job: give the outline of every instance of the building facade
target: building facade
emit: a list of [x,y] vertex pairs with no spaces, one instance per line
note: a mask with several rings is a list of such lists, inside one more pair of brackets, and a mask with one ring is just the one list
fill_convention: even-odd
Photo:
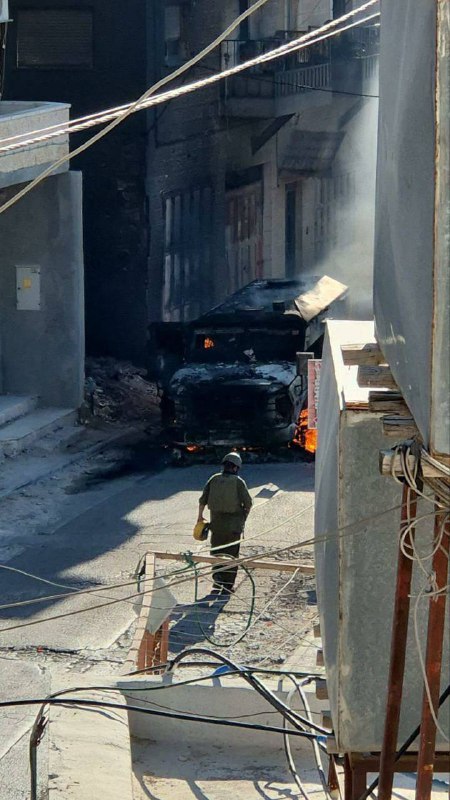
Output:
[[[46,179],[31,193],[0,215],[0,425],[26,409],[37,406],[73,409],[79,406],[83,396],[84,364],[84,317],[82,207],[82,181],[80,172],[70,172],[67,164],[59,173]],[[0,155],[0,206],[11,199],[23,185],[34,178],[48,165],[68,152],[68,136],[61,136],[36,148],[30,147]],[[0,139],[27,135],[33,129],[66,122],[69,118],[69,105],[39,100],[32,101],[0,101]],[[4,2],[0,6],[0,41],[4,41],[8,11]]]
[[[89,352],[144,360],[147,323],[160,320],[176,322],[192,319],[249,281],[262,276],[282,277],[323,270],[335,274],[327,262],[347,238],[354,245],[352,210],[360,190],[370,196],[369,180],[361,180],[366,145],[375,152],[375,143],[363,143],[358,131],[375,99],[367,88],[375,66],[374,31],[370,29],[317,44],[151,110],[137,114],[74,162],[83,171],[85,187],[84,212],[87,340]],[[135,99],[150,85],[193,57],[248,7],[250,0],[158,0],[128,3],[126,9],[116,0],[81,0],[75,12],[70,0],[53,0],[43,9],[39,0],[12,0],[6,64],[5,98],[47,97],[71,104],[74,117]],[[349,6],[329,0],[289,0],[265,6],[240,25],[231,38],[178,80],[179,84],[213,74],[265,52],[319,26]],[[73,136],[72,147],[84,138]]]

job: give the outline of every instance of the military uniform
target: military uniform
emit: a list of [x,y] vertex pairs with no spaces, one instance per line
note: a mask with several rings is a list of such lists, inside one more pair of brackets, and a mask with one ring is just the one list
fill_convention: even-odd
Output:
[[[235,558],[239,557],[240,541],[235,541],[240,539],[244,530],[246,518],[252,506],[252,500],[247,487],[245,481],[236,474],[225,471],[212,476],[207,483],[200,499],[200,506],[209,506],[211,519],[210,525],[211,531],[211,555],[227,555]],[[213,570],[215,585],[222,585],[226,588],[233,588],[237,573],[237,566],[225,572]]]

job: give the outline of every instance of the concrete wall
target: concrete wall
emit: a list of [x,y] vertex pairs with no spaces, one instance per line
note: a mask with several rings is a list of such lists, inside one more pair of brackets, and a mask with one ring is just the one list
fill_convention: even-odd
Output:
[[385,0],[381,20],[380,104],[374,282],[374,300],[377,337],[397,383],[414,417],[425,444],[438,456],[450,457],[450,372],[449,368],[450,314],[448,301],[450,278],[449,167],[450,157],[448,96],[450,25],[448,4],[427,0],[420,3],[409,0],[400,5],[393,0]]
[[[148,235],[145,185],[146,141],[146,116],[142,113],[135,116],[77,159],[74,166],[84,173],[84,226],[86,281],[86,331],[88,351],[92,354],[112,355],[143,362],[145,349],[147,314],[146,301],[147,283]],[[16,68],[17,17],[21,9],[42,8],[42,0],[12,0],[6,52],[5,100],[56,101],[70,103],[72,118],[122,104],[139,97],[152,82],[154,52],[147,42],[151,35],[151,27],[147,18],[148,1],[124,3],[117,0],[51,0],[51,9],[86,8],[93,10],[94,31],[92,68]],[[86,133],[70,138],[72,147],[86,140]]]
[[[339,752],[380,751],[382,742],[386,701],[396,569],[400,524],[401,487],[391,479],[380,475],[378,467],[378,450],[391,448],[392,441],[382,435],[381,416],[364,410],[363,390],[356,388],[356,367],[344,368],[341,355],[341,345],[373,340],[373,323],[330,322],[325,346],[319,410],[319,444],[316,468],[316,559],[318,594],[330,704]],[[411,611],[399,743],[403,742],[420,721],[423,685]],[[431,551],[432,520],[428,519],[417,524],[416,542],[422,556]],[[428,599],[424,598],[418,608],[419,639],[424,652]],[[449,683],[450,649],[448,637],[444,645],[442,688]],[[412,590],[413,602],[427,581],[416,564]],[[448,730],[450,707],[448,702],[441,710],[439,716],[443,730]],[[418,512],[419,517],[430,511],[429,503],[421,503]],[[350,403],[360,406],[357,411],[348,407]]]
[[[2,391],[14,394],[39,395],[41,405],[75,408],[81,403],[83,391],[84,344],[82,210],[82,182],[80,173],[70,172],[49,178],[0,217],[0,324]],[[39,266],[41,273],[41,286],[40,311],[16,310],[16,266]],[[0,192],[1,200],[9,198],[14,191],[10,189]]]
[[[150,320],[161,320],[162,306],[164,258],[164,200],[170,194],[187,194],[190,190],[205,186],[210,187],[213,197],[206,228],[211,252],[209,266],[192,286],[192,306],[204,311],[224,299],[226,284],[225,220],[226,169],[228,148],[233,149],[240,141],[244,149],[249,143],[253,126],[251,121],[243,124],[242,120],[225,119],[220,116],[220,86],[216,86],[171,103],[149,116],[149,124],[147,189],[149,202],[149,227],[151,234],[149,261],[148,312]],[[187,8],[184,31],[187,52],[194,54],[209,43],[236,17],[238,3],[213,3],[209,0],[201,0]],[[164,67],[164,34],[162,6],[156,3],[152,25],[154,32],[154,49],[161,76],[170,70]],[[203,62],[205,67],[189,72],[190,79],[201,77],[220,70],[221,58],[219,49]]]
[[[0,153],[0,188],[11,186],[15,184],[32,180],[48,166],[67,154],[69,149],[69,138],[67,134],[38,145],[34,145],[5,153]],[[66,104],[29,102],[12,102],[0,101],[0,140],[21,135],[26,140],[32,131],[68,122],[70,106]],[[69,167],[67,162],[58,171],[67,171]]]

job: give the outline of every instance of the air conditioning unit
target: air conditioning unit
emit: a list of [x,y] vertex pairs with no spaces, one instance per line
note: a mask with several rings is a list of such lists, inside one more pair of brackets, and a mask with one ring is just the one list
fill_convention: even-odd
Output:
[[8,21],[9,19],[8,0],[0,0],[0,23],[3,23]]

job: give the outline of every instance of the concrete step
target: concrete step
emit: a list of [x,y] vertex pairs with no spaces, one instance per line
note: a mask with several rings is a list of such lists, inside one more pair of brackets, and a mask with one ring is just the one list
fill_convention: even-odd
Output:
[[75,422],[77,414],[75,410],[60,408],[43,408],[32,411],[21,418],[13,421],[0,428],[0,456],[14,456],[30,447],[41,438],[57,430],[70,422]]
[[35,409],[38,403],[38,398],[30,396],[0,395],[0,428],[10,422],[24,416]]

